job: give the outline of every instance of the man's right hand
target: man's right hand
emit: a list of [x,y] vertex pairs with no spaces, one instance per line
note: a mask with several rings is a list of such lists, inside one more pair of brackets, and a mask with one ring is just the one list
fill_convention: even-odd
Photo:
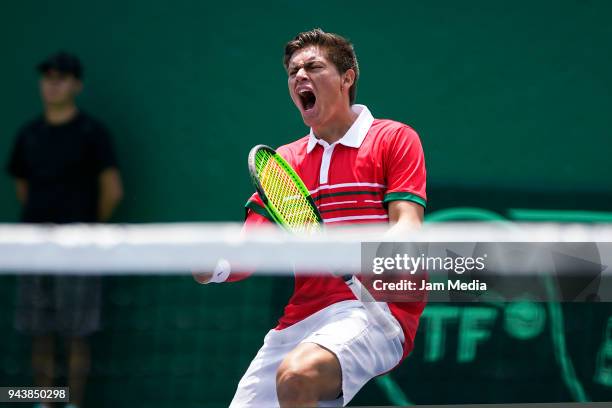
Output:
[[202,284],[207,284],[210,280],[212,278],[213,274],[212,272],[208,272],[192,271],[192,275],[194,280],[199,283]]

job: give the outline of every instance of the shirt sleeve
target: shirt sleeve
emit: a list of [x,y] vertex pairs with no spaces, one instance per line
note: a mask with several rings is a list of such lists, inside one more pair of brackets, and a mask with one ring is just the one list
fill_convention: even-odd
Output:
[[[245,205],[245,227],[257,221],[257,223],[270,223],[274,222],[272,216],[270,215],[263,202],[257,193],[254,193],[248,200]],[[252,215],[249,217],[250,213],[255,213]],[[255,214],[259,215],[259,217],[255,217]]]
[[95,134],[93,140],[93,163],[94,169],[98,174],[107,169],[113,167],[118,167],[118,165],[111,135],[105,127],[100,125]]
[[407,126],[403,126],[391,137],[383,153],[384,169],[386,177],[387,187],[383,201],[386,206],[390,201],[401,200],[411,201],[419,204],[425,207],[427,199],[426,194],[426,171],[424,154],[418,134],[414,130]]
[[15,178],[21,178],[26,179],[28,178],[28,174],[25,156],[25,145],[24,136],[21,131],[17,136],[11,152],[9,157],[6,169],[11,176]]

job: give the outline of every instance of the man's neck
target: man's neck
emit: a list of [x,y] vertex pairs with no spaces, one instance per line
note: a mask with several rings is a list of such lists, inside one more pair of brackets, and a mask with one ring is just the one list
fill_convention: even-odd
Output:
[[77,114],[78,110],[75,104],[67,104],[69,105],[53,106],[46,106],[44,113],[45,119],[49,124],[56,125],[60,125],[68,122],[72,120]]
[[358,114],[354,112],[349,106],[348,108],[343,110],[331,120],[329,124],[323,125],[317,128],[312,129],[316,137],[323,140],[329,144],[335,143],[345,135],[357,118]]

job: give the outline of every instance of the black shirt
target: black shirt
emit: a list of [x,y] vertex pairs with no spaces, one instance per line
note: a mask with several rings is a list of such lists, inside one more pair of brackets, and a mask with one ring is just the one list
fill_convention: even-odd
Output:
[[41,223],[97,222],[99,175],[103,170],[117,165],[111,139],[105,127],[85,113],[79,112],[71,121],[60,125],[49,125],[42,116],[26,124],[18,133],[8,164],[8,171],[13,177],[25,179],[28,183],[28,194],[21,218],[22,222]]

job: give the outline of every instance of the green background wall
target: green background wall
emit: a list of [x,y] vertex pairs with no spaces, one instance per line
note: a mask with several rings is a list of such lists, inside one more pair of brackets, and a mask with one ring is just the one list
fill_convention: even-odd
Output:
[[[244,161],[249,148],[258,143],[281,145],[307,132],[289,98],[281,58],[284,43],[299,31],[319,26],[346,35],[355,42],[362,70],[357,102],[368,104],[375,116],[393,118],[411,124],[420,133],[425,148],[431,189],[441,185],[516,187],[578,191],[612,190],[609,161],[612,95],[610,1],[490,2],[486,1],[386,2],[374,5],[370,2],[239,2],[85,1],[25,1],[5,6],[0,16],[0,36],[6,46],[0,73],[4,80],[0,105],[0,156],[5,158],[17,127],[39,111],[34,67],[44,56],[61,48],[80,54],[86,67],[86,89],[80,100],[82,107],[106,122],[115,136],[128,193],[116,220],[131,222],[242,219],[241,205],[250,192]],[[17,211],[8,178],[0,179],[0,220],[14,220]]]
[[[0,101],[0,157],[5,161],[18,126],[40,112],[34,66],[46,55],[62,48],[79,54],[85,66],[85,89],[79,105],[105,122],[114,134],[127,194],[114,220],[121,222],[152,222],[242,220],[244,202],[251,191],[244,162],[250,146],[259,143],[281,145],[307,133],[288,96],[281,58],[284,43],[300,31],[316,27],[344,34],[354,41],[362,70],[357,101],[368,105],[376,117],[397,119],[413,126],[421,135],[427,159],[430,211],[463,206],[486,208],[511,218],[513,208],[611,211],[611,203],[612,53],[608,52],[612,38],[610,1],[565,1],[311,2],[207,2],[115,1],[100,2],[70,1],[24,1],[4,6],[0,18],[0,34],[4,52],[0,72],[3,83]],[[193,284],[189,277],[147,279],[128,277],[106,280],[104,330],[94,337],[95,361],[88,401],[92,406],[227,406],[237,381],[290,294],[291,280],[259,278],[236,284],[203,288]],[[457,311],[451,305],[428,307],[413,357],[392,375],[410,400],[422,403],[564,401],[577,399],[562,371],[552,333],[554,311],[543,305],[544,328],[530,340],[512,338],[503,328],[505,312]],[[612,382],[606,375],[609,305],[572,307],[564,306],[569,352],[585,395],[594,400],[611,399]],[[12,331],[15,277],[1,277],[0,282],[0,385],[28,383],[28,339]],[[454,346],[461,342],[463,315],[492,315],[490,336],[473,361],[458,361]],[[442,360],[426,360],[425,347],[438,332],[427,325],[442,312],[453,316]],[[18,212],[11,179],[0,176],[0,222],[16,221]],[[372,383],[358,396],[356,403],[393,403],[377,383]]]

